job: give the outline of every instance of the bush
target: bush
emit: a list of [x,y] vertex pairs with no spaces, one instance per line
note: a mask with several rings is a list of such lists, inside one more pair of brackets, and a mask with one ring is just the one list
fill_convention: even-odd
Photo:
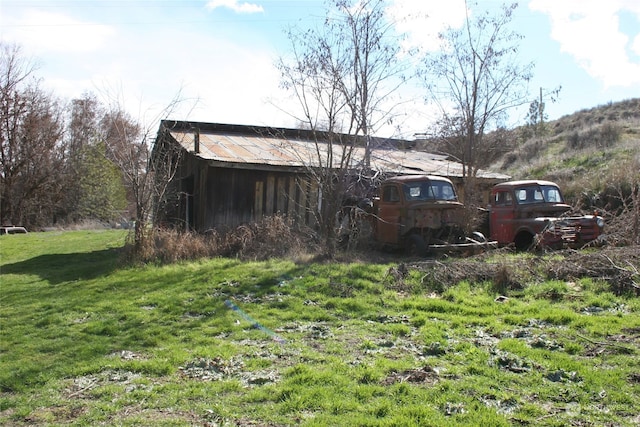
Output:
[[567,136],[567,148],[571,150],[582,150],[590,147],[605,148],[614,146],[620,139],[622,131],[620,125],[614,123],[606,122],[604,124],[597,127],[593,127],[580,132],[574,131]]
[[220,255],[227,256],[236,256],[247,259],[265,259],[307,253],[318,249],[314,244],[315,237],[312,233],[294,229],[294,225],[292,221],[281,215],[273,215],[255,223],[240,226],[221,237]]
[[621,129],[619,125],[610,123],[606,123],[601,127],[600,132],[600,137],[601,143],[603,147],[610,147],[619,141],[621,133]]

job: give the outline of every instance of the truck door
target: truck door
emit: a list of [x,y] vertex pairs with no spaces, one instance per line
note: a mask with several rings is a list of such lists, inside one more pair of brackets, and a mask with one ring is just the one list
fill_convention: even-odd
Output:
[[400,196],[400,191],[397,185],[393,184],[383,186],[381,190],[380,199],[378,207],[378,217],[376,223],[377,227],[376,236],[377,240],[382,243],[395,244],[399,244],[399,231],[400,209],[401,203]]
[[490,217],[490,229],[491,239],[497,241],[501,244],[505,244],[513,242],[513,235],[514,205],[514,201],[511,192],[507,190],[498,190],[492,195]]

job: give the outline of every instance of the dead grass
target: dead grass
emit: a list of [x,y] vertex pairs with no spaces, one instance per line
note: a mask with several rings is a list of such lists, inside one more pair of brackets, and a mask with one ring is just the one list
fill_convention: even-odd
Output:
[[[313,233],[309,231],[296,228],[294,224],[284,216],[275,215],[258,222],[241,226],[226,232],[212,230],[203,234],[188,232],[183,232],[171,229],[154,229],[152,235],[138,260],[145,262],[158,262],[167,264],[182,261],[216,257],[235,257],[247,260],[263,260],[271,258],[284,258],[299,259],[318,251],[318,246]],[[126,251],[130,255],[132,251]]]
[[408,273],[398,274],[399,271],[414,270],[422,275],[421,282],[427,291],[441,293],[454,284],[464,281],[476,284],[490,282],[494,292],[505,295],[512,291],[522,290],[532,283],[540,283],[551,280],[571,282],[587,278],[602,281],[616,294],[640,295],[640,246],[622,247],[612,247],[602,248],[592,251],[578,251],[570,250],[554,252],[551,256],[532,255],[531,257],[518,257],[509,262],[508,249],[502,249],[502,253],[493,251],[470,258],[445,261],[432,260],[404,265],[389,270],[388,279],[393,282],[390,287],[401,286]]

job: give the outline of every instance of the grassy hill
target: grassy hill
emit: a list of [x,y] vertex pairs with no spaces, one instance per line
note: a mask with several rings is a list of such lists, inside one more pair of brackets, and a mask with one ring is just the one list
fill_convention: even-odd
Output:
[[336,426],[414,426],[605,425],[631,426],[640,424],[640,302],[635,291],[639,279],[640,255],[635,249],[611,248],[596,251],[557,253],[546,256],[498,251],[456,262],[449,260],[396,263],[353,262],[343,263],[297,263],[283,259],[250,262],[235,258],[216,258],[168,265],[122,266],[119,261],[126,234],[121,231],[82,231],[0,236],[0,424],[4,426]]
[[584,198],[596,198],[620,190],[624,192],[624,187],[640,181],[640,97],[580,111],[546,123],[542,135],[525,137],[528,128],[522,127],[511,132],[511,139],[518,142],[513,149],[490,168],[507,173],[518,179],[534,178],[551,180],[560,184],[568,198],[574,203],[582,202]]

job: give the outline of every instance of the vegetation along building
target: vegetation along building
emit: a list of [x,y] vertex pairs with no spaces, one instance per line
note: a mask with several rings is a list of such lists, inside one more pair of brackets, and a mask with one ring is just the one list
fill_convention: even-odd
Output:
[[[367,143],[363,137],[307,130],[196,122],[166,120],[161,122],[154,150],[160,147],[172,147],[180,152],[177,168],[173,176],[166,208],[162,212],[163,220],[171,225],[202,232],[212,229],[224,229],[259,220],[266,216],[281,213],[307,225],[314,225],[314,212],[324,199],[312,171],[329,166],[351,170],[362,170],[362,161],[369,152],[369,174],[382,176],[416,174],[437,175],[447,177],[462,189],[463,166],[444,155],[415,150],[413,141],[369,137],[369,151],[365,147]],[[510,177],[502,174],[480,170],[477,178],[485,189]]]

